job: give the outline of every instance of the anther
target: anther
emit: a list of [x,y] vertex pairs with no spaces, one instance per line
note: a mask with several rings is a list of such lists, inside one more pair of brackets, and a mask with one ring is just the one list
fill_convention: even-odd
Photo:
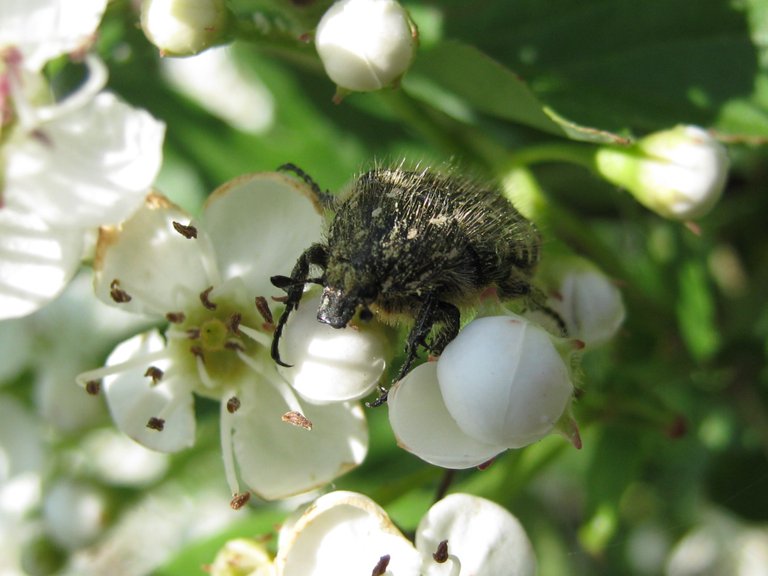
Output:
[[146,425],[147,428],[158,431],[164,431],[165,421],[163,418],[151,417],[148,421]]
[[307,430],[311,430],[313,425],[311,421],[303,415],[298,412],[294,411],[289,411],[284,414],[281,418],[282,421]]
[[256,308],[257,310],[268,325],[274,324],[274,320],[266,298],[262,296],[256,296],[255,301]]
[[192,340],[196,340],[200,338],[201,332],[199,328],[195,327],[187,330],[186,329],[186,334],[189,339]]
[[100,393],[101,387],[101,382],[98,380],[91,380],[86,383],[85,388],[86,392],[90,395],[96,396]]
[[179,234],[188,239],[192,239],[197,238],[198,233],[197,228],[191,225],[184,225],[176,221],[172,222],[173,227]]
[[371,573],[371,576],[382,576],[386,573],[390,560],[390,555],[385,555],[380,557],[379,561],[377,563],[374,567]]
[[110,295],[113,300],[117,303],[126,303],[131,301],[132,297],[126,292],[120,288],[120,282],[118,279],[114,279],[110,285]]
[[169,312],[164,316],[169,322],[177,324],[183,323],[186,319],[186,315],[182,312]]
[[242,314],[235,312],[228,318],[227,323],[227,327],[228,331],[234,334],[239,334],[239,326],[241,322],[242,318]]
[[438,544],[437,549],[432,555],[434,560],[438,563],[445,563],[448,559],[448,540],[443,540]]
[[217,305],[211,301],[210,302],[209,296],[212,290],[213,290],[213,286],[211,286],[201,292],[200,297],[201,302],[205,308],[212,311],[216,309]]
[[231,351],[236,351],[245,352],[245,348],[239,340],[235,339],[229,339],[224,344],[224,348]]
[[234,510],[238,510],[245,506],[250,499],[251,495],[249,492],[242,492],[234,495],[230,502],[230,507]]
[[190,352],[191,352],[193,356],[201,358],[203,361],[205,360],[204,355],[203,348],[199,346],[191,346],[190,348]]
[[149,366],[146,371],[144,375],[145,377],[149,377],[153,380],[153,384],[157,384],[162,378],[164,374],[162,370],[154,366]]
[[229,413],[233,414],[240,408],[241,404],[239,397],[233,396],[227,400],[226,407]]

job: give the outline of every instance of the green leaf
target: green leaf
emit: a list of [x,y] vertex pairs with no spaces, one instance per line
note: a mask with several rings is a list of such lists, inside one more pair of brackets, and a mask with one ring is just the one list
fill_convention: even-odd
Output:
[[624,138],[598,129],[580,126],[565,119],[539,101],[524,81],[515,73],[473,47],[453,42],[446,42],[420,54],[403,83],[404,89],[412,95],[437,107],[449,115],[464,121],[471,122],[476,111],[515,122],[552,134],[577,140],[605,143],[618,143],[627,142]]
[[692,261],[684,264],[679,273],[679,287],[680,293],[677,305],[678,320],[682,335],[692,356],[700,361],[710,358],[718,349],[720,345],[720,338],[716,323],[714,298],[705,268],[701,263]]

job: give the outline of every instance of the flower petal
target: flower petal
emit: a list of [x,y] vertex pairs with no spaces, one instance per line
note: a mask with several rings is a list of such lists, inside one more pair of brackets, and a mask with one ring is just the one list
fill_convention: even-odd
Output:
[[127,217],[138,207],[153,182],[161,163],[164,125],[146,112],[123,103],[110,93],[100,93],[86,105],[42,124],[31,133],[11,141],[7,144],[6,197],[8,205],[20,207],[40,215],[44,220],[66,226],[91,227],[118,222]]
[[206,205],[204,215],[205,228],[213,244],[220,270],[224,279],[239,275],[255,295],[265,295],[276,292],[268,279],[274,274],[288,275],[299,255],[314,242],[320,241],[322,220],[308,184],[279,173],[262,173],[242,176],[223,185],[214,192]]
[[421,561],[413,546],[396,528],[383,509],[364,495],[343,491],[337,491],[322,496],[304,510],[300,517],[288,523],[280,533],[279,548],[275,563],[281,576],[356,576],[371,574],[383,556],[390,556],[386,572],[379,573],[396,576],[418,576]]
[[366,455],[368,443],[368,432],[362,408],[358,404],[344,403],[321,406],[304,403],[304,414],[313,424],[312,430],[305,430],[282,421],[280,417],[290,409],[274,388],[268,382],[258,381],[240,393],[241,408],[235,413],[233,443],[241,477],[252,490],[265,499],[277,499],[304,492],[322,486],[360,464]]
[[[128,220],[118,227],[103,228],[100,233],[94,265],[96,294],[103,301],[129,311],[158,315],[185,309],[191,301],[198,299],[199,293],[211,285],[209,271],[215,263],[206,261],[197,240],[184,237],[172,227],[175,221],[185,225],[189,220],[189,216],[162,196],[153,194],[147,197],[143,206]],[[115,289],[123,290],[130,300],[116,296]]]
[[520,522],[504,508],[486,499],[466,494],[451,494],[433,505],[418,525],[416,536],[416,546],[425,560],[426,574],[433,575],[454,573],[447,570],[450,560],[442,566],[436,564],[431,557],[441,542],[447,539],[448,553],[457,557],[461,564],[461,574],[471,574],[477,576],[533,576],[536,571],[536,561],[530,540]]
[[19,212],[7,206],[0,208],[0,319],[18,317],[30,314],[58,296],[78,269],[83,245],[83,235],[81,231],[52,227],[33,214]]
[[46,62],[61,55],[75,51],[92,41],[107,4],[107,0],[80,0],[75,4],[66,0],[4,0],[0,5],[0,46],[14,46],[23,52],[25,67],[35,70],[40,70]]
[[467,436],[458,426],[446,409],[438,384],[436,362],[427,362],[415,368],[402,380],[393,385],[389,392],[387,402],[390,424],[400,446],[424,460],[435,465],[447,468],[460,469],[477,466],[488,461],[506,449],[505,447],[486,444]]
[[386,366],[387,341],[382,332],[371,324],[337,329],[317,321],[316,315],[319,302],[319,297],[302,302],[302,306],[294,312],[285,328],[281,341],[281,356],[292,367],[278,367],[278,372],[305,398],[316,403],[356,400],[368,395],[380,380]]
[[[107,360],[107,366],[116,368],[123,363],[125,368],[116,374],[105,378],[103,384],[104,393],[113,419],[120,430],[144,446],[162,452],[175,452],[193,445],[195,437],[195,423],[193,407],[193,395],[183,380],[170,377],[164,378],[157,383],[145,375],[147,368],[152,365],[166,372],[169,367],[169,361],[153,359],[153,354],[163,350],[165,345],[162,337],[156,330],[132,338],[117,346]],[[150,418],[160,418],[165,422],[162,431],[147,427]]]

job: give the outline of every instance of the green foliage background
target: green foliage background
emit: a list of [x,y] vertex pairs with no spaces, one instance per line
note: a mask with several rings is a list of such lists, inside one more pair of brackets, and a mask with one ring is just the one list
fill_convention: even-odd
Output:
[[[232,0],[229,7],[244,19],[257,10],[286,32],[261,35],[245,30],[230,48],[243,70],[268,89],[275,104],[273,122],[261,135],[247,134],[214,117],[171,88],[160,74],[157,50],[144,39],[130,2],[111,3],[98,46],[110,69],[110,88],[167,122],[166,159],[158,188],[191,211],[198,211],[205,196],[232,176],[294,162],[331,190],[339,190],[374,159],[410,158],[426,162],[454,161],[496,179],[530,147],[553,141],[611,142],[684,123],[710,127],[729,147],[733,167],[726,194],[714,212],[699,222],[700,233],[657,216],[583,168],[566,162],[538,162],[532,168],[551,207],[546,234],[594,261],[622,287],[627,309],[627,323],[613,343],[584,357],[583,393],[575,407],[585,447],[579,452],[558,436],[501,457],[488,470],[457,472],[452,487],[496,500],[518,515],[534,543],[542,575],[661,573],[664,553],[715,508],[750,525],[768,522],[768,376],[766,369],[768,246],[765,223],[768,212],[768,2],[764,0],[502,0],[405,2],[421,31],[422,47],[400,90],[350,96],[337,106],[330,101],[335,88],[324,75],[311,46],[295,40],[312,29],[327,2],[293,3],[274,0]],[[335,487],[365,492],[383,505],[406,531],[412,530],[429,505],[443,473],[395,447],[384,409],[367,411],[373,435],[366,465],[339,480]],[[156,574],[164,576],[199,574],[226,537],[270,534],[286,513],[266,504],[248,509],[228,532],[184,550]],[[198,473],[224,481],[217,459],[216,410],[212,410],[194,452],[178,456],[172,473],[192,486]],[[642,548],[650,533],[656,547]]]

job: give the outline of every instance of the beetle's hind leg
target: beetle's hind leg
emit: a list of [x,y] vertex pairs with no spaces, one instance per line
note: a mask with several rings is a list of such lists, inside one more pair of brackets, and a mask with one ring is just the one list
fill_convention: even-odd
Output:
[[289,172],[294,174],[310,186],[312,192],[317,200],[324,209],[331,209],[335,202],[335,197],[327,190],[322,190],[315,180],[299,167],[292,163],[285,163],[277,168],[277,171],[284,172]]
[[327,247],[319,243],[315,243],[302,253],[295,264],[290,277],[282,276],[274,276],[269,279],[275,287],[285,290],[287,294],[285,302],[285,308],[278,321],[274,332],[271,347],[271,357],[278,364],[285,367],[292,366],[282,361],[279,352],[279,341],[290,314],[298,307],[304,291],[305,283],[322,283],[322,278],[309,278],[310,265],[317,265],[325,269],[328,260]]

